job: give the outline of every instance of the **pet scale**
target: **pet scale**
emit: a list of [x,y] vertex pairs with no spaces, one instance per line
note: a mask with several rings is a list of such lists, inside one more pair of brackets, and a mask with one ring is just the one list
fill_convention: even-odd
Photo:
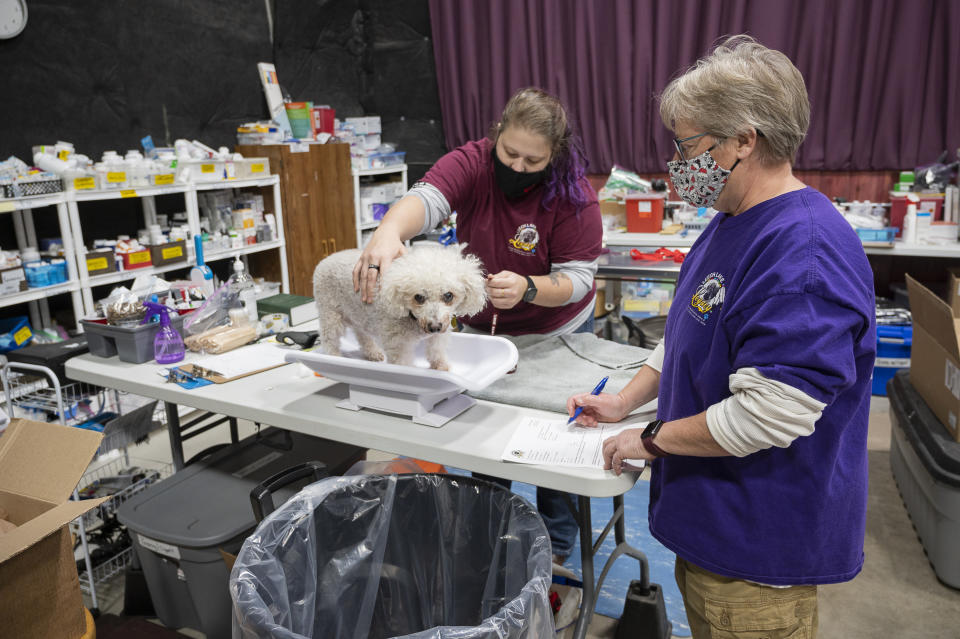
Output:
[[476,334],[452,333],[448,336],[447,359],[451,370],[445,371],[430,369],[425,356],[422,342],[417,346],[412,367],[363,359],[354,336],[348,332],[341,342],[342,356],[333,356],[318,352],[294,351],[286,354],[285,361],[301,363],[327,378],[348,384],[349,397],[338,403],[338,407],[356,411],[364,408],[384,411],[411,417],[414,423],[439,427],[475,404],[477,400],[462,393],[481,390],[511,371],[517,365],[518,353],[514,344],[503,338]]

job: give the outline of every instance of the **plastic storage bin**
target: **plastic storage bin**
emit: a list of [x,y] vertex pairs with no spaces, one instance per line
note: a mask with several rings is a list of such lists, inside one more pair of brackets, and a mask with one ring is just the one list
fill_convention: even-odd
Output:
[[[118,511],[119,521],[127,526],[144,575],[157,616],[169,628],[189,627],[204,632],[208,639],[225,639],[231,637],[231,602],[228,586],[229,572],[220,552],[236,553],[256,525],[249,494],[259,483],[285,469],[309,461],[321,461],[331,473],[342,473],[364,455],[364,449],[311,436],[269,428],[219,450],[127,500]],[[294,494],[296,489],[279,494],[278,501]]]
[[882,228],[883,229],[860,228],[855,229],[859,238],[863,242],[893,242],[895,238],[899,233],[899,228],[892,227]]
[[872,395],[886,395],[887,383],[899,370],[909,368],[912,342],[912,325],[877,325],[877,355],[872,376]]
[[63,283],[68,280],[68,272],[66,260],[61,258],[57,258],[51,261],[32,262],[24,264],[24,271],[28,287],[31,288],[38,288]]
[[901,370],[889,383],[891,434],[890,464],[893,475],[909,515],[930,562],[938,578],[953,588],[960,588],[960,555],[957,551],[957,545],[960,541],[960,444],[953,439],[909,382],[909,373]]
[[529,503],[500,486],[478,479],[448,475],[411,474],[407,475],[363,475],[327,479],[310,485],[263,521],[243,546],[231,573],[231,593],[234,603],[234,637],[285,639],[353,639],[359,637],[403,637],[420,639],[455,636],[459,639],[553,638],[555,630],[548,595],[551,578],[550,542],[542,519]]
[[[118,356],[121,361],[133,363],[142,363],[154,360],[154,337],[161,327],[159,322],[140,324],[131,327],[113,326],[106,324],[105,320],[89,320],[83,319],[81,323],[88,341],[89,351],[98,357],[109,357]],[[182,335],[184,316],[171,317],[171,326]]]
[[[890,192],[891,209],[890,212],[890,223],[891,227],[896,227],[896,237],[900,237],[904,218],[906,214],[908,203],[905,194],[896,192]],[[917,207],[918,212],[928,211],[932,213],[932,220],[941,220],[944,197],[944,193],[917,193],[919,200]]]

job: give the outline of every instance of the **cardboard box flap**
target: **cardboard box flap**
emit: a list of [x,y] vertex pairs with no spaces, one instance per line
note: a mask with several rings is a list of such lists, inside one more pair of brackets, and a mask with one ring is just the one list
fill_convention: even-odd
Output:
[[926,331],[956,360],[960,360],[960,344],[958,344],[958,330],[960,330],[960,322],[956,319],[950,306],[936,295],[913,278],[908,274],[906,278],[910,306],[914,324],[921,327]]
[[90,463],[102,440],[102,434],[88,430],[21,419],[11,421],[0,441],[0,489],[53,503],[64,502],[70,495]]
[[0,536],[0,565],[12,557],[26,550],[31,546],[51,534],[89,510],[106,501],[109,497],[77,501],[70,500],[51,509],[10,531]]

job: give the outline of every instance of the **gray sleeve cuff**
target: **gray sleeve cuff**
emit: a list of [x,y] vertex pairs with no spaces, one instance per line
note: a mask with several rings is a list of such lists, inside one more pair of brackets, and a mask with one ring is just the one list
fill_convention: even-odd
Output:
[[579,302],[592,291],[594,279],[598,268],[597,260],[589,261],[574,261],[562,263],[555,263],[551,264],[551,273],[563,273],[571,280],[573,287],[571,295],[566,303],[572,303]]
[[434,229],[451,214],[451,208],[445,196],[433,185],[422,181],[417,183],[406,193],[420,199],[424,206],[425,212],[424,225],[420,231],[421,235]]

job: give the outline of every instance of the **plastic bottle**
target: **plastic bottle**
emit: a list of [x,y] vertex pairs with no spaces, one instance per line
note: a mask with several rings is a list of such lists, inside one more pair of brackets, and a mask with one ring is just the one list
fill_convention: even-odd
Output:
[[162,304],[146,301],[144,305],[148,310],[148,314],[144,319],[143,323],[150,322],[152,314],[159,315],[161,326],[154,339],[154,349],[155,359],[158,364],[172,364],[183,360],[185,355],[185,349],[182,337],[172,326],[170,322],[169,313],[176,312]]
[[258,320],[256,305],[255,284],[252,278],[246,271],[243,263],[238,256],[235,260],[233,265],[234,271],[230,278],[230,289],[232,293],[236,294],[244,309],[249,320],[252,324],[256,324]]
[[907,211],[903,220],[903,226],[902,239],[905,244],[913,244],[917,243],[917,205],[912,203],[907,206]]
[[215,290],[212,271],[209,267],[205,265],[203,253],[202,237],[199,233],[194,236],[196,264],[190,271],[190,279],[194,286],[200,288],[203,292],[206,298],[212,296]]

